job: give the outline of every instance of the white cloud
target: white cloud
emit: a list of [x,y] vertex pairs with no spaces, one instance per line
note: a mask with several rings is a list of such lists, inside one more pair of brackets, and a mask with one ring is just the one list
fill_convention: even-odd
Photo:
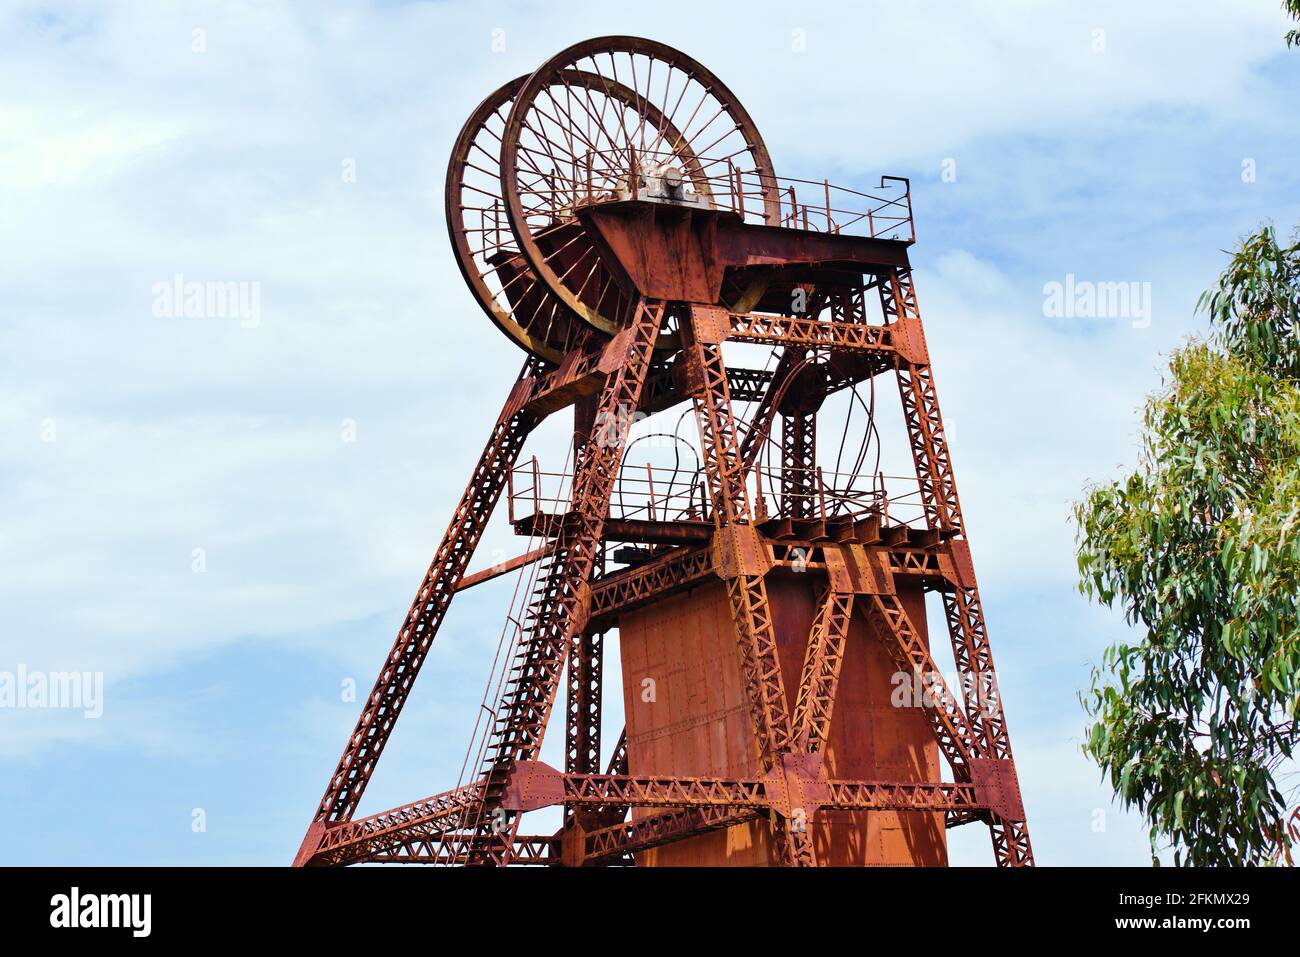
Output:
[[[699,57],[740,95],[769,142],[779,172],[857,180],[911,170],[920,228],[918,288],[983,586],[991,597],[1039,588],[1058,596],[1044,624],[1075,600],[1068,507],[1083,483],[1132,458],[1133,410],[1153,383],[1159,355],[1194,325],[1189,302],[1217,261],[1212,251],[1180,241],[1179,208],[1143,197],[1175,183],[1206,191],[1189,164],[1237,130],[1243,156],[1294,142],[1274,135],[1280,95],[1260,74],[1282,51],[1283,20],[1271,4],[915,4],[752,6],[746,18],[686,2],[646,9],[590,2],[563,16],[547,5],[389,5],[246,3],[200,8],[117,2],[84,14],[80,5],[15,6],[0,15],[0,379],[0,550],[3,659],[105,670],[111,689],[246,639],[309,645],[320,628],[319,655],[376,667],[391,635],[340,635],[341,622],[400,619],[521,358],[475,307],[452,261],[441,218],[443,163],[462,119],[484,94],[578,38],[599,33],[650,33]],[[1151,329],[1056,326],[1041,316],[1041,284],[1068,270],[1156,281],[1156,318]],[[255,330],[228,320],[154,319],[150,288],[175,276],[260,283],[263,319]],[[1202,217],[1222,247],[1289,173],[1280,159],[1252,194],[1238,191],[1236,153],[1220,158],[1237,200],[1207,195]],[[1058,772],[1087,792],[1085,769],[1037,736],[1019,754],[1028,794],[1052,806]],[[58,723],[15,727],[9,750],[31,754],[87,732]],[[1139,156],[1120,177],[1108,157],[1151,131],[1176,138],[1169,155]],[[457,666],[494,637],[498,619],[485,611],[451,653]],[[149,740],[166,715],[140,713],[114,724],[116,741]],[[993,635],[1018,663],[1052,632]],[[920,178],[947,156],[959,159],[951,193]],[[518,543],[498,527],[485,545],[513,553]],[[808,53],[791,52],[793,29],[807,30]],[[342,420],[355,420],[360,441],[341,441]],[[193,548],[206,548],[207,571],[191,571]],[[1091,52],[1094,28],[1106,30],[1106,53]],[[506,30],[505,53],[489,49],[495,28]],[[347,159],[356,160],[356,183],[339,176]],[[41,441],[50,419],[58,440]]]

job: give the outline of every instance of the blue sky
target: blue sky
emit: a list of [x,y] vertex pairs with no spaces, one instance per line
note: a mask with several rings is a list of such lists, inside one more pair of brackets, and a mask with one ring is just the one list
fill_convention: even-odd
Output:
[[[442,182],[451,141],[470,109],[492,89],[585,35],[634,32],[671,43],[710,66],[739,95],[763,133],[779,173],[864,187],[884,173],[911,177],[918,238],[912,257],[1039,863],[1140,864],[1150,861],[1142,823],[1120,810],[1078,748],[1084,719],[1074,695],[1123,623],[1077,596],[1069,508],[1086,482],[1111,476],[1134,457],[1138,406],[1159,381],[1162,356],[1203,325],[1193,306],[1236,238],[1266,219],[1287,230],[1300,221],[1300,51],[1286,52],[1278,3],[1196,3],[748,4],[743,18],[699,4],[326,3],[8,3],[0,14],[0,241],[0,669],[102,671],[104,715],[0,707],[0,813],[9,824],[0,864],[287,863],[357,714],[343,684],[368,690],[522,356],[479,312],[453,263],[442,220]],[[453,784],[511,583],[469,591],[452,610],[362,808],[377,811]],[[156,318],[151,289],[175,276],[259,283],[261,321]],[[1151,283],[1151,322],[1045,317],[1044,286],[1070,275],[1087,281]],[[990,862],[984,831],[952,832],[954,863]],[[495,527],[486,554],[512,555],[519,545]]]

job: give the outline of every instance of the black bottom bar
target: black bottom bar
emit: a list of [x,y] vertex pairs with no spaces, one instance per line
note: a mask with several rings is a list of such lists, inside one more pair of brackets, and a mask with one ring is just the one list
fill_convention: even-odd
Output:
[[[44,936],[175,942],[277,941],[335,946],[348,942],[402,949],[401,940],[438,941],[442,946],[478,933],[486,945],[525,946],[542,929],[549,949],[648,937],[697,950],[702,934],[743,943],[776,921],[835,938],[846,932],[871,935],[877,927],[916,935],[918,948],[966,938],[970,932],[996,949],[1026,933],[1039,940],[1046,920],[1055,941],[1103,937],[1159,939],[1172,931],[1228,943],[1244,931],[1290,932],[1297,886],[1290,869],[1216,870],[1046,868],[1020,872],[985,869],[779,871],[756,869],[576,869],[449,870],[410,866],[344,870],[41,868],[0,870],[0,909],[7,931]],[[598,926],[620,936],[592,937]]]

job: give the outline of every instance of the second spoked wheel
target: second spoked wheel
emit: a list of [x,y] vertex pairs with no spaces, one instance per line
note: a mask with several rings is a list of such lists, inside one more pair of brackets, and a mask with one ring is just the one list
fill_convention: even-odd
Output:
[[[618,331],[628,299],[577,217],[581,205],[634,196],[641,177],[655,170],[673,168],[703,205],[713,205],[738,170],[759,187],[746,196],[738,213],[753,222],[774,223],[779,219],[779,194],[769,155],[752,120],[737,99],[713,73],[689,57],[661,43],[635,37],[604,37],[577,43],[548,60],[517,89],[501,138],[500,187],[512,233],[538,281],[584,324],[607,335]],[[753,282],[723,288],[723,304],[742,308],[762,293]]]

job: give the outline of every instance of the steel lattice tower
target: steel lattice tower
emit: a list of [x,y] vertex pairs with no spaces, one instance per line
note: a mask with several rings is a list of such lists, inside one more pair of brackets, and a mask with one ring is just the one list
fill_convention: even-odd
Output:
[[[528,353],[294,861],[300,865],[382,862],[468,864],[945,863],[944,828],[979,822],[988,825],[998,865],[1032,865],[1032,851],[907,252],[915,239],[908,181],[886,176],[871,194],[777,176],[753,120],[717,76],[676,50],[643,38],[605,37],[576,44],[487,97],[464,126],[451,157],[446,194],[448,227],[465,278],[491,319]],[[533,586],[470,783],[381,814],[353,816],[455,593],[514,569],[529,576]],[[817,417],[827,397],[891,373],[896,377],[915,474],[899,495],[878,475],[828,475],[817,462]],[[625,464],[631,423],[689,402],[698,432],[699,466],[681,486]],[[547,416],[573,408],[573,466],[560,493],[543,495],[544,473],[520,460],[528,436]],[[477,543],[504,493],[515,529],[538,545],[505,564],[467,575]],[[619,629],[628,727],[612,749],[601,748],[604,636]],[[930,655],[924,593],[940,593],[961,689],[954,695]],[[566,753],[563,771],[539,762],[543,733],[563,689]],[[925,677],[929,692],[912,708],[882,708],[890,671]],[[727,367],[724,343],[754,343],[773,349],[774,368]],[[519,830],[526,811],[562,805],[565,821],[558,833],[530,836]],[[643,708],[636,670],[658,669],[665,695]]]

